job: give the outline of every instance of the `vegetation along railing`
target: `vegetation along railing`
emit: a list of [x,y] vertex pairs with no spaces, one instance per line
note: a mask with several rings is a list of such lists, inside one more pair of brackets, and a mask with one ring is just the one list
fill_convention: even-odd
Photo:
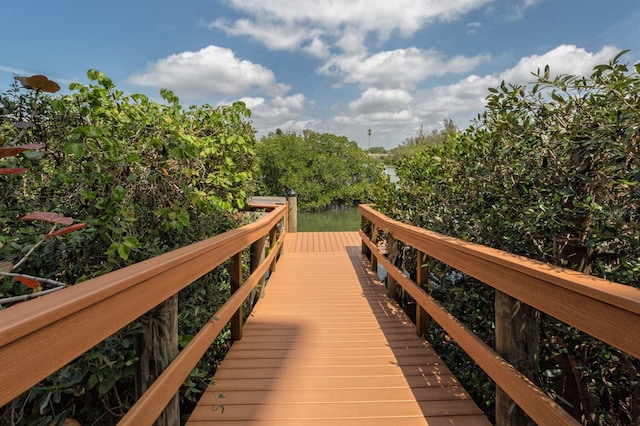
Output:
[[[242,326],[242,305],[256,285],[262,282],[268,269],[274,270],[286,232],[281,223],[287,217],[287,206],[262,206],[272,211],[255,222],[214,237],[87,281],[46,296],[0,311],[0,363],[2,370],[0,377],[0,406],[4,405],[109,336],[174,295],[199,278],[230,259],[231,296],[140,398],[120,423],[133,425],[150,424],[161,414],[207,349],[230,320],[232,338],[240,338]],[[242,253],[248,246],[255,255],[269,244],[263,262],[251,262],[250,276],[242,283]]]
[[[429,317],[436,321],[495,382],[498,388],[497,399],[502,398],[503,410],[499,406],[501,401],[496,401],[496,422],[500,424],[525,424],[518,422],[504,422],[504,417],[515,411],[523,411],[537,424],[579,424],[546,394],[513,365],[526,365],[527,361],[524,357],[537,355],[524,353],[522,341],[528,338],[537,340],[538,329],[528,330],[526,322],[514,323],[520,314],[528,309],[539,310],[635,357],[640,357],[640,290],[594,277],[446,236],[396,221],[365,205],[359,207],[363,220],[363,228],[360,232],[363,242],[363,253],[370,255],[372,267],[375,272],[378,261],[388,272],[387,290],[392,293],[398,284],[417,302],[416,316],[417,332],[422,335]],[[421,288],[429,276],[426,265],[429,256],[479,280],[496,289],[496,352],[486,344]],[[416,279],[412,280],[389,260],[377,247],[383,237],[390,249],[397,239],[417,251]],[[513,402],[522,409],[514,410]],[[519,338],[519,345],[513,342]]]

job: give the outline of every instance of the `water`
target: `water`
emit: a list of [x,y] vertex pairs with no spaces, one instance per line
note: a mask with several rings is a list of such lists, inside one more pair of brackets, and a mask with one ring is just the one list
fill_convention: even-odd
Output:
[[359,231],[361,220],[357,207],[346,207],[316,212],[298,212],[298,218],[297,228],[298,232],[327,232],[332,231],[336,232],[349,231]]
[[[326,232],[357,231],[360,229],[361,219],[357,207],[342,207],[316,212],[298,212],[298,232]],[[394,166],[385,166],[385,173],[389,175],[391,182],[394,183],[398,181]]]

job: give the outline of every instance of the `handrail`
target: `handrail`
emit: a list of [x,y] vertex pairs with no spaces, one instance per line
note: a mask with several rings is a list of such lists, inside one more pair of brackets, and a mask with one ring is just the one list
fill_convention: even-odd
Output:
[[[2,370],[0,377],[0,406],[4,405],[89,349],[232,257],[273,231],[287,213],[286,206],[271,206],[272,211],[255,222],[211,238],[69,287],[58,292],[22,303],[0,311],[0,363]],[[169,367],[160,377],[166,381],[170,371],[175,373],[168,381],[172,383],[158,394],[158,386],[151,387],[153,397],[169,401],[201,357],[195,358],[195,353],[207,348],[225,324],[228,311],[232,315],[241,305],[246,296],[265,273],[280,251],[274,249],[241,287],[214,316],[217,320],[211,320],[182,352],[178,366]],[[281,246],[285,233],[283,229],[278,242]],[[163,410],[164,404],[152,420]]]
[[[393,220],[367,205],[360,205],[359,210],[362,216],[378,228],[384,230],[397,239],[427,255],[439,260],[531,306],[581,330],[637,358],[640,354],[640,290],[632,287],[623,285],[476,244],[467,242]],[[387,260],[365,233],[360,231],[363,242],[396,282],[402,286],[428,314],[442,326],[490,377],[535,421],[541,424],[577,424],[574,419],[538,388],[464,326],[417,285]]]

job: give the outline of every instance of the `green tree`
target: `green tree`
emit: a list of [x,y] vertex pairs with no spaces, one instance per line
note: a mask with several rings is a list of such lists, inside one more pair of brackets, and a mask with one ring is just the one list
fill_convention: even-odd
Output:
[[268,135],[261,140],[257,148],[257,154],[261,179],[261,191],[266,195],[282,195],[289,189],[294,189],[298,194],[299,207],[303,210],[315,210],[322,209],[335,205],[345,205],[350,206],[371,200],[379,191],[383,191],[389,183],[383,171],[383,165],[380,161],[370,157],[353,142],[346,138],[330,134],[306,131],[301,135],[290,133],[277,133]]

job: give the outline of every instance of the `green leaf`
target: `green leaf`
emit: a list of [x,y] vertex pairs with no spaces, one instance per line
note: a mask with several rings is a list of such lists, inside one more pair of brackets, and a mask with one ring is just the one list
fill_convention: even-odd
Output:
[[112,190],[112,196],[115,201],[119,201],[123,200],[125,195],[126,191],[121,185],[116,185]]
[[177,217],[178,222],[185,226],[185,227],[190,225],[190,221],[188,213],[182,212],[184,213],[180,213]]
[[128,260],[129,255],[131,250],[131,247],[125,244],[118,244],[117,249],[119,257],[124,260]]
[[142,246],[136,237],[132,236],[128,237],[126,237],[123,242],[123,244],[130,248],[138,248],[142,247]]

